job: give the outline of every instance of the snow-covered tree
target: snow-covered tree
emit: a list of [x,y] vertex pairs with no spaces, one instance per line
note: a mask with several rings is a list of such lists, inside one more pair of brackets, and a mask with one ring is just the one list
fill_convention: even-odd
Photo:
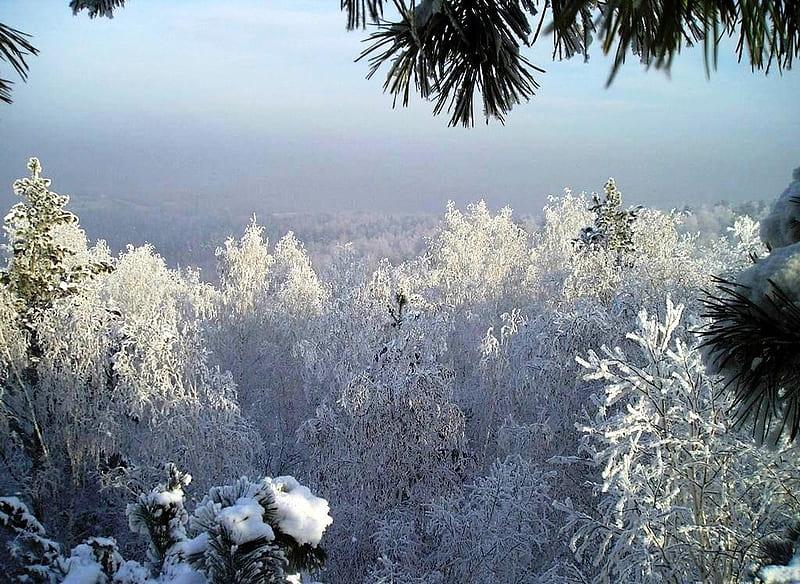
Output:
[[239,402],[243,412],[255,426],[268,446],[268,467],[277,472],[283,472],[297,462],[298,456],[293,443],[294,432],[301,421],[313,413],[313,407],[308,404],[304,372],[298,346],[312,336],[309,329],[325,308],[329,292],[314,270],[303,246],[291,232],[279,240],[272,252],[260,226],[253,222],[245,231],[240,240],[230,238],[217,251],[220,290],[215,296],[214,316],[206,322],[206,332],[213,353],[212,359],[218,366],[231,372],[238,387]]
[[460,584],[466,582],[529,583],[540,582],[540,576],[546,569],[557,533],[554,517],[549,481],[552,476],[518,455],[493,463],[488,475],[480,478],[462,490],[437,498],[427,505],[424,514],[415,514],[399,509],[380,520],[375,535],[379,556],[370,572],[369,581],[378,584]]
[[334,578],[344,581],[358,581],[375,558],[374,543],[371,538],[377,519],[394,508],[407,507],[420,514],[423,504],[437,493],[463,481],[470,471],[471,459],[465,440],[463,413],[453,401],[452,374],[439,363],[445,348],[441,317],[421,310],[401,294],[397,294],[385,317],[383,330],[384,342],[373,348],[372,362],[318,408],[315,416],[300,428],[300,439],[310,451],[309,467],[314,474],[316,487],[331,500],[340,519],[331,533],[338,553],[332,567]]
[[496,302],[505,295],[514,295],[523,279],[528,257],[528,237],[525,231],[513,221],[511,208],[506,207],[493,216],[483,201],[467,205],[467,213],[462,213],[453,202],[449,202],[438,235],[431,240],[428,252],[433,282],[444,304],[474,307],[484,302]]
[[601,248],[607,249],[616,254],[618,263],[624,261],[624,256],[635,251],[633,239],[633,226],[640,208],[622,209],[622,194],[618,189],[614,178],[609,178],[604,187],[604,198],[601,202],[598,193],[593,193],[593,202],[589,209],[595,215],[593,225],[582,228],[578,237],[574,241],[582,249],[589,251],[594,251]]
[[578,361],[589,370],[585,378],[605,382],[604,392],[592,398],[594,407],[589,422],[583,426],[583,450],[603,474],[596,486],[596,506],[593,511],[579,510],[568,501],[562,506],[575,533],[572,542],[578,558],[586,561],[593,582],[727,582],[748,576],[748,569],[758,556],[754,542],[780,528],[796,509],[793,493],[798,488],[797,455],[791,450],[765,451],[730,430],[726,413],[730,403],[704,369],[699,351],[680,331],[683,307],[668,300],[663,320],[641,311],[637,331],[628,335],[640,354],[631,357],[620,348],[592,351]]

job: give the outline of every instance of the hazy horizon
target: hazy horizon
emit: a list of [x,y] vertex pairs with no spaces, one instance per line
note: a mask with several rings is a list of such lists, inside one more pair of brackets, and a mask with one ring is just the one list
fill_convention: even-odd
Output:
[[[719,201],[771,200],[783,190],[800,161],[800,82],[794,71],[765,76],[737,63],[730,47],[721,49],[719,69],[706,80],[701,49],[687,49],[677,58],[670,78],[656,70],[646,71],[632,58],[609,89],[604,89],[610,62],[597,54],[589,61],[551,62],[546,41],[528,56],[546,70],[537,97],[516,107],[503,125],[478,119],[475,129],[447,128],[447,117],[432,117],[430,104],[413,98],[410,108],[391,109],[392,96],[382,94],[383,69],[369,82],[365,62],[354,63],[367,33],[344,31],[345,17],[332,0],[156,3],[132,0],[111,20],[72,16],[66,0],[7,0],[0,10],[0,22],[29,33],[42,54],[29,58],[30,81],[14,83],[13,104],[0,106],[0,182],[5,202],[13,202],[12,181],[26,174],[26,158],[38,155],[55,190],[77,197],[106,197],[145,202],[160,199],[194,199],[245,208],[256,202],[277,212],[336,211],[442,212],[447,199],[462,204],[484,198],[491,207],[509,206],[522,213],[534,212],[562,189],[600,191],[607,177],[614,176],[628,203],[666,207]],[[1,75],[14,79],[6,66]]]

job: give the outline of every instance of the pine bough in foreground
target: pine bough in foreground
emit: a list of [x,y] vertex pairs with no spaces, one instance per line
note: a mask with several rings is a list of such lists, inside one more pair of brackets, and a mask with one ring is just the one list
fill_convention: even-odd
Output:
[[746,426],[752,423],[752,433],[757,440],[778,443],[784,435],[792,442],[800,435],[800,325],[800,167],[793,172],[793,180],[775,203],[771,213],[761,224],[760,237],[771,253],[765,258],[754,258],[755,264],[738,275],[734,281],[720,279],[715,290],[709,293],[705,301],[708,316],[713,320],[704,332],[706,359],[709,369],[723,375],[734,396],[733,404],[739,425]]
[[114,539],[94,537],[75,547],[68,557],[61,554],[59,544],[47,538],[45,530],[17,497],[0,497],[0,533],[5,532],[5,546],[10,560],[0,562],[7,575],[22,582],[77,584],[238,584],[299,583],[303,574],[315,574],[322,566],[326,555],[319,544],[325,530],[332,522],[327,501],[317,497],[292,477],[264,478],[254,483],[243,477],[232,485],[212,488],[190,516],[185,507],[184,487],[190,483],[191,477],[170,464],[167,468],[168,481],[141,495],[127,509],[130,529],[149,537],[148,560],[144,563],[123,560]]

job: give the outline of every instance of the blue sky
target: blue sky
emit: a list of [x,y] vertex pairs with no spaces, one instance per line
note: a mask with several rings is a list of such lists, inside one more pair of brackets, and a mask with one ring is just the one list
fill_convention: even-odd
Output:
[[551,62],[548,38],[527,56],[546,69],[538,96],[514,109],[503,126],[495,122],[469,129],[447,127],[447,117],[432,117],[430,104],[416,99],[409,108],[392,110],[392,97],[382,93],[382,73],[366,81],[367,64],[352,62],[363,47],[364,31],[345,32],[345,17],[334,0],[186,0],[182,1],[130,0],[113,20],[73,17],[66,0],[2,0],[0,22],[33,34],[41,55],[30,59],[30,81],[15,83],[13,106],[0,105],[0,179],[4,200],[13,201],[10,184],[24,173],[27,156],[38,155],[55,190],[77,196],[105,196],[139,200],[186,197],[218,199],[221,205],[234,201],[266,201],[277,211],[358,209],[442,211],[448,198],[463,204],[483,198],[495,208],[506,204],[523,213],[540,209],[550,192],[600,190],[607,177],[614,176],[628,203],[668,207],[721,200],[773,199],[788,183],[793,168],[800,165],[800,78],[795,71],[765,76],[737,63],[731,47],[721,50],[719,70],[707,81],[700,50],[687,50],[676,60],[671,76],[645,69],[632,58],[609,89],[604,88],[610,62],[596,53],[587,65],[580,60]]

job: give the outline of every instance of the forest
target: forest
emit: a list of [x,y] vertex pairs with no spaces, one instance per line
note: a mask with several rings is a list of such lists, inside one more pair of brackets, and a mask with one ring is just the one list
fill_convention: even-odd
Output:
[[7,581],[76,584],[329,583],[400,584],[669,583],[792,582],[800,579],[798,502],[800,467],[789,388],[749,416],[731,382],[773,365],[782,353],[757,355],[743,364],[719,353],[728,333],[723,310],[735,301],[753,308],[767,322],[797,324],[800,169],[762,217],[726,211],[718,216],[626,206],[623,183],[610,179],[598,192],[552,195],[538,220],[520,220],[508,207],[493,213],[482,201],[460,209],[451,203],[431,226],[413,219],[384,247],[404,251],[390,259],[371,258],[347,243],[327,249],[317,265],[296,233],[267,230],[255,218],[215,245],[213,277],[181,261],[168,262],[151,243],[117,248],[88,239],[67,196],[56,194],[35,157],[13,188],[19,200],[5,216],[4,267],[0,275],[0,568]]

